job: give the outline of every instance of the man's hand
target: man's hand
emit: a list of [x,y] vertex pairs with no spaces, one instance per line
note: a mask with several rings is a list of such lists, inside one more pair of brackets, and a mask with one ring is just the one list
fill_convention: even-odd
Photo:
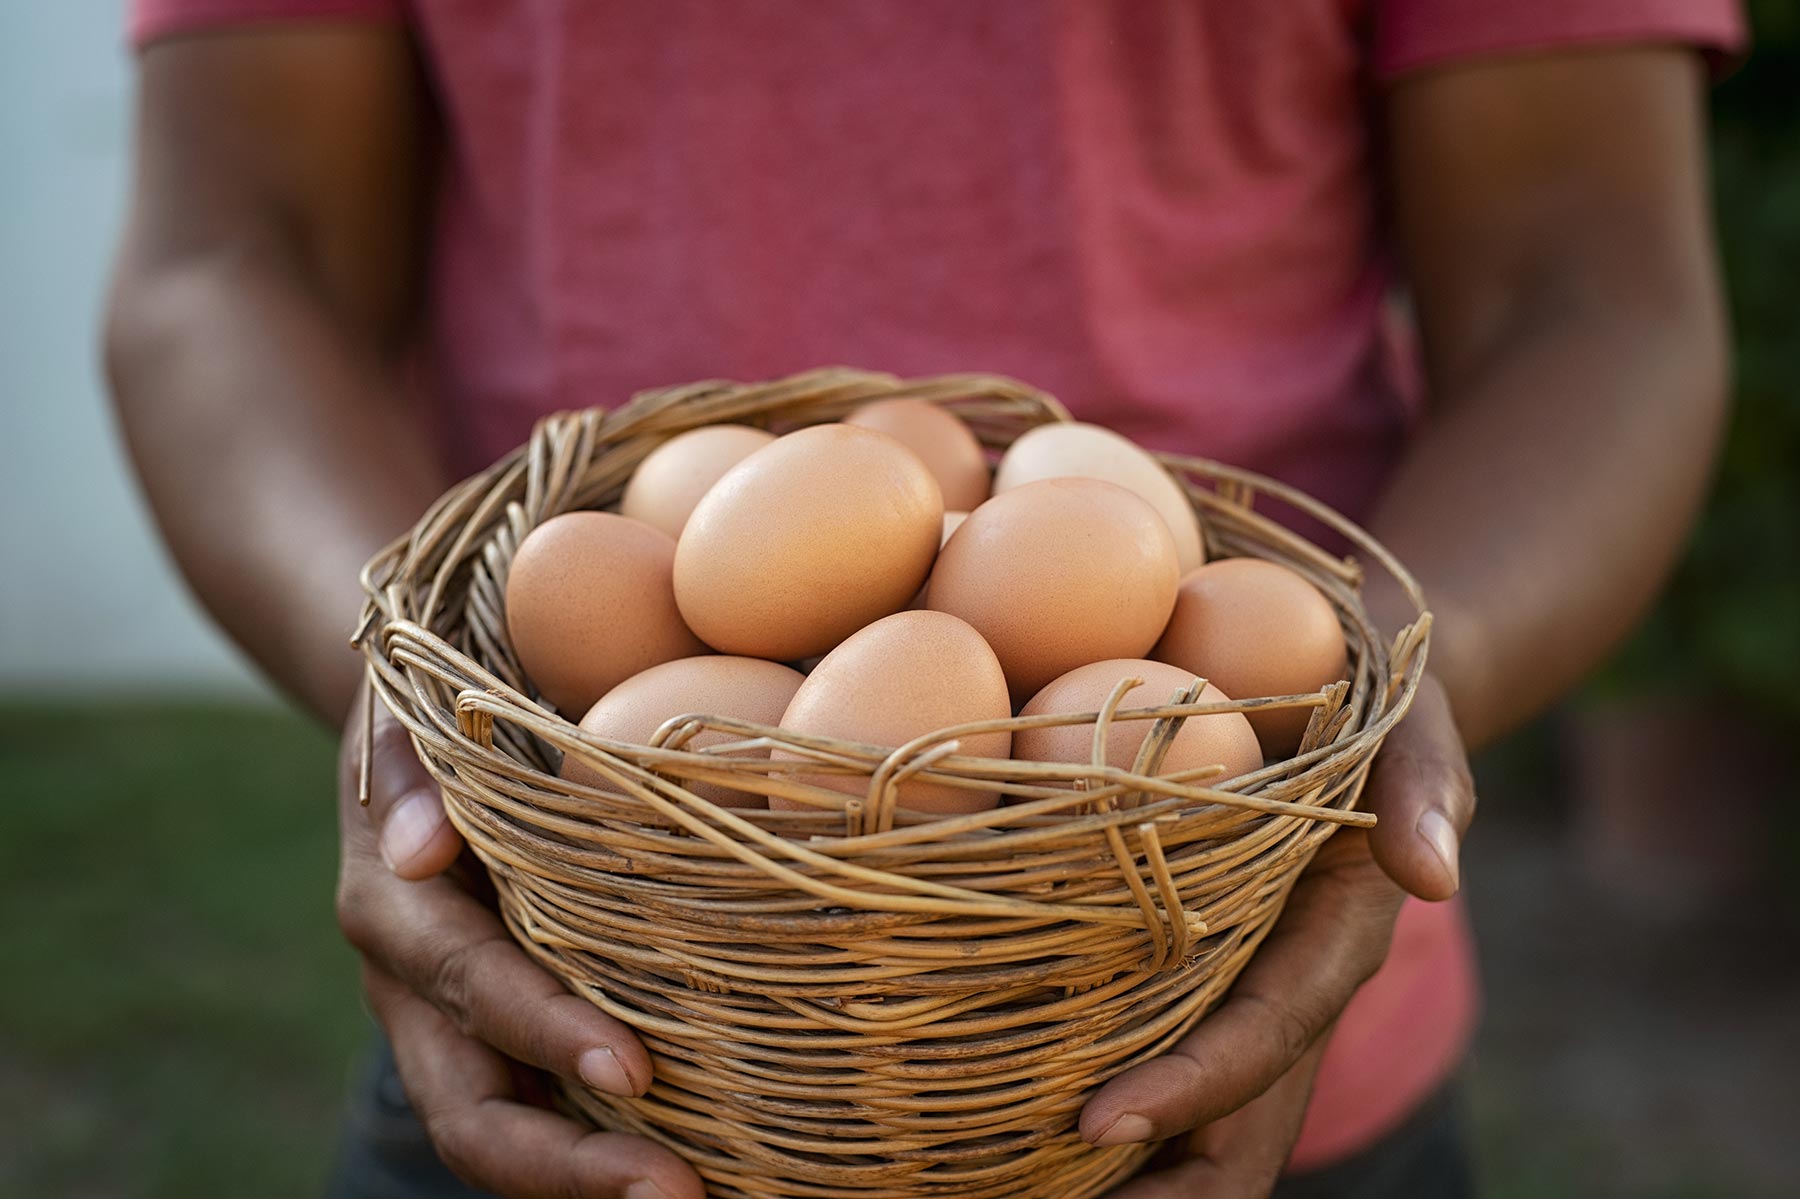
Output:
[[[651,1059],[629,1028],[569,991],[524,955],[495,913],[441,872],[456,860],[462,844],[443,813],[441,797],[398,722],[365,692],[349,719],[339,767],[341,863],[337,902],[340,925],[364,959],[363,976],[372,1012],[387,1032],[406,1091],[445,1164],[472,1185],[508,1199],[702,1199],[704,1188],[692,1170],[670,1151],[639,1137],[593,1131],[523,1100],[515,1083],[514,1061],[620,1095],[641,1095],[652,1080]],[[356,795],[364,724],[362,704],[376,703],[370,805],[363,810]]]
[[1372,831],[1342,829],[1326,841],[1297,883],[1277,924],[1236,982],[1226,1000],[1168,1053],[1112,1080],[1086,1103],[1080,1129],[1091,1143],[1109,1145],[1169,1138],[1201,1127],[1192,1146],[1200,1155],[1169,1170],[1139,1178],[1113,1194],[1112,1199],[1261,1199],[1273,1187],[1297,1136],[1328,1031],[1356,990],[1384,961],[1404,891],[1429,899],[1447,899],[1458,887],[1458,844],[1473,815],[1475,800],[1467,759],[1442,687],[1427,675],[1405,720],[1393,730],[1372,767],[1362,804],[1380,818]]
[[1328,1038],[1321,1037],[1295,1065],[1266,1091],[1244,1107],[1197,1130],[1182,1147],[1184,1159],[1180,1165],[1143,1176],[1111,1194],[1107,1199],[1264,1199],[1276,1184],[1299,1133]]

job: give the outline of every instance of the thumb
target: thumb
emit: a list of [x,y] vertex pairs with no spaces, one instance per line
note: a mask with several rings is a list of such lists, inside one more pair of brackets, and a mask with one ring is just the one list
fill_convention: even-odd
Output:
[[1378,823],[1369,833],[1369,843],[1375,860],[1395,883],[1417,897],[1431,901],[1449,899],[1460,887],[1460,842],[1474,815],[1476,798],[1467,756],[1443,685],[1428,673],[1422,680],[1407,716],[1392,730],[1373,762],[1363,805],[1378,816]]
[[[382,701],[371,696],[366,687],[350,717],[349,731],[345,739],[344,778],[347,806],[354,806],[365,731],[370,749],[367,823],[376,833],[381,858],[392,872],[403,879],[416,880],[437,875],[456,861],[464,844],[446,815],[440,790],[422,763],[406,730]],[[367,713],[363,705],[373,705],[373,713]]]

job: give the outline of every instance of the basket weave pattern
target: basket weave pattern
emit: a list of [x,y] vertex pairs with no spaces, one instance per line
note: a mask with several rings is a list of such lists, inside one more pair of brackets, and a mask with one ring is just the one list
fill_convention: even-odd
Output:
[[[1197,704],[1197,689],[1174,696],[1116,692],[1096,721],[1095,765],[1034,763],[959,757],[956,738],[981,729],[1076,721],[1048,716],[952,729],[895,749],[824,740],[701,715],[671,721],[644,747],[594,739],[537,702],[508,644],[502,603],[508,562],[526,532],[559,512],[612,505],[639,461],[669,436],[700,424],[740,421],[781,431],[836,418],[869,399],[907,395],[946,405],[997,450],[1034,425],[1069,418],[1054,398],[1007,379],[969,375],[916,380],[835,368],[761,385],[708,382],[644,393],[620,410],[565,413],[543,420],[526,446],[446,494],[411,533],[370,562],[363,579],[369,600],[357,635],[375,691],[403,723],[445,795],[451,818],[494,877],[503,917],[521,944],[555,976],[638,1031],[654,1057],[656,1083],[642,1099],[616,1098],[563,1083],[560,1102],[598,1125],[657,1138],[697,1166],[712,1195],[733,1199],[1097,1197],[1140,1168],[1150,1146],[1088,1147],[1074,1130],[1081,1102],[1103,1081],[1166,1050],[1218,1001],[1277,917],[1296,876],[1337,824],[1372,824],[1355,806],[1373,754],[1407,707],[1424,665],[1427,615],[1388,641],[1370,625],[1357,596],[1363,560],[1380,564],[1418,601],[1417,587],[1385,550],[1341,517],[1275,482],[1203,460],[1162,455],[1200,509],[1209,557],[1250,554],[1281,561],[1306,575],[1338,610],[1349,644],[1350,677],[1316,695]],[[1215,787],[1204,772],[1159,777],[1155,766],[1182,716],[1267,704],[1314,708],[1299,756]],[[895,808],[895,783],[917,773],[1006,793],[1005,807],[931,820]],[[1333,526],[1355,546],[1356,559],[1334,558],[1254,510],[1269,495]],[[697,780],[805,801],[799,812],[720,808],[686,789]],[[1133,771],[1104,766],[1103,739],[1114,721],[1157,721]],[[850,800],[795,778],[825,770],[868,779],[867,797]],[[555,763],[575,753],[607,782],[594,788],[558,779]],[[721,756],[746,744],[780,745],[798,760]],[[735,733],[735,742],[694,753],[682,747],[707,728]]]

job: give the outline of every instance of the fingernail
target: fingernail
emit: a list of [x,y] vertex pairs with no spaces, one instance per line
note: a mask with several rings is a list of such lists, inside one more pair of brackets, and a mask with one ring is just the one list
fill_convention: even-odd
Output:
[[1138,1143],[1150,1140],[1153,1135],[1153,1126],[1147,1118],[1135,1113],[1125,1113],[1114,1120],[1091,1142],[1096,1146],[1111,1146]]
[[412,859],[429,844],[446,818],[439,798],[433,791],[421,790],[412,793],[400,801],[389,815],[383,828],[380,844],[382,858],[391,870],[395,870]]
[[636,1095],[636,1090],[629,1076],[611,1049],[603,1046],[584,1051],[578,1060],[578,1071],[583,1081],[592,1088],[620,1096]]
[[669,1199],[668,1193],[654,1182],[647,1179],[641,1179],[630,1184],[624,1192],[624,1199]]
[[1419,819],[1417,831],[1430,845],[1441,861],[1451,880],[1453,890],[1460,888],[1459,853],[1459,840],[1452,825],[1442,812],[1434,809],[1425,812]]

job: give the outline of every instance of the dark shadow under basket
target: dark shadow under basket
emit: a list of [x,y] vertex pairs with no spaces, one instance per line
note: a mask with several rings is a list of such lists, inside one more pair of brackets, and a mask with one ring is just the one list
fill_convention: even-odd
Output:
[[[559,512],[612,505],[643,456],[675,433],[706,423],[747,422],[780,431],[834,419],[870,399],[908,395],[947,406],[997,450],[1033,425],[1069,418],[1055,399],[1006,378],[970,375],[914,380],[835,368],[761,385],[709,382],[645,393],[615,412],[587,411],[546,418],[526,446],[444,495],[412,533],[373,559],[363,576],[369,599],[358,635],[375,691],[409,730],[458,827],[493,875],[504,919],[525,949],[574,990],[636,1029],[654,1056],[656,1083],[642,1099],[622,1099],[564,1084],[561,1102],[598,1125],[654,1137],[696,1165],[713,1196],[765,1199],[1089,1199],[1140,1168],[1151,1146],[1089,1147],[1074,1130],[1081,1102],[1103,1081],[1170,1048],[1223,994],[1277,917],[1297,875],[1338,824],[1372,824],[1355,806],[1373,754],[1409,704],[1424,666],[1428,621],[1415,583],[1380,545],[1343,518],[1281,484],[1205,460],[1161,455],[1198,505],[1210,557],[1254,554],[1294,567],[1336,608],[1349,643],[1350,677],[1316,695],[1239,700],[1225,709],[1271,704],[1314,708],[1299,756],[1214,787],[1203,773],[1159,778],[1157,753],[1185,715],[1222,710],[1184,696],[1113,697],[1095,729],[1124,718],[1160,721],[1134,771],[959,757],[953,729],[897,749],[834,742],[703,717],[671,721],[647,747],[593,739],[536,702],[506,640],[502,593],[511,555],[529,529]],[[918,772],[1008,792],[1008,806],[930,821],[893,807],[894,782]],[[1375,562],[1399,579],[1421,617],[1389,641],[1372,627],[1359,599],[1362,562]],[[1339,532],[1357,556],[1339,560],[1253,510],[1258,496],[1274,497]],[[720,808],[683,786],[698,780],[815,801],[801,812]],[[794,778],[824,768],[869,778],[868,797],[846,801]],[[608,785],[592,788],[559,780],[554,764],[577,753]],[[744,742],[783,745],[797,761],[721,756]],[[741,740],[695,753],[683,748],[697,731],[734,730]]]

